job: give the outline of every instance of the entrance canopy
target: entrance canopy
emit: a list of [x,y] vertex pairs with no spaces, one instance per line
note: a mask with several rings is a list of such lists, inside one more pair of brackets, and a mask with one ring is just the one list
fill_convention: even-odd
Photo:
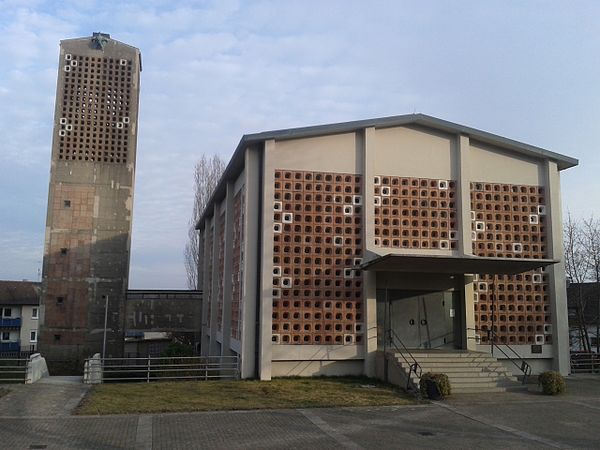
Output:
[[410,255],[389,254],[364,262],[358,267],[362,270],[414,273],[430,273],[460,275],[465,274],[489,274],[508,275],[520,273],[556,264],[559,260],[489,257],[462,256],[420,255]]

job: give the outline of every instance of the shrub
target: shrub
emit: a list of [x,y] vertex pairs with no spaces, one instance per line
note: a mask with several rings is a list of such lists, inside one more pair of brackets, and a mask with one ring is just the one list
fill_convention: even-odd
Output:
[[547,395],[554,395],[562,393],[566,390],[566,384],[563,376],[559,372],[553,371],[548,371],[539,375],[538,382],[542,387],[543,393]]
[[451,393],[451,387],[449,379],[447,375],[442,373],[435,373],[427,372],[421,376],[419,386],[422,397],[428,398],[427,389],[427,384],[428,380],[435,382],[442,397],[449,396]]
[[162,357],[189,357],[194,356],[193,347],[179,342],[171,342],[168,346],[160,355]]

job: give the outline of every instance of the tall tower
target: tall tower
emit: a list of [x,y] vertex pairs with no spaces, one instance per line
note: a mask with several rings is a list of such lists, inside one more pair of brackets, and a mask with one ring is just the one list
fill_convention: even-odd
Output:
[[43,269],[42,311],[39,349],[49,361],[69,361],[73,363],[94,353],[103,351],[105,311],[107,312],[106,355],[121,355],[123,346],[125,296],[128,286],[137,131],[141,58],[139,49],[111,39],[109,34],[93,33],[93,37],[61,40],[55,111]]

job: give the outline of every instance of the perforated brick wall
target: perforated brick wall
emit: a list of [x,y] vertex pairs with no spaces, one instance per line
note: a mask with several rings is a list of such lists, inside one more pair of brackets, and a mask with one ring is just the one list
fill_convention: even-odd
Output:
[[232,287],[231,310],[231,337],[239,340],[241,335],[242,291],[243,270],[244,256],[243,252],[244,236],[244,209],[245,205],[244,188],[243,186],[234,197],[233,206],[233,228],[232,267]]
[[374,177],[374,212],[375,232],[374,245],[379,247],[413,249],[456,249],[458,241],[455,196],[455,180],[442,180],[434,179],[397,177],[380,175]]
[[125,164],[128,162],[128,147],[130,139],[130,118],[132,95],[131,89],[133,69],[132,60],[84,56],[66,53],[60,65],[63,75],[63,95],[57,99],[59,103],[58,129],[58,159]]
[[[501,184],[475,182],[470,185],[471,197],[471,224],[474,254],[478,256],[513,258],[543,258],[547,257],[546,244],[546,211],[544,189],[538,186]],[[486,343],[488,338],[484,330],[491,329],[493,316],[494,328],[500,341],[512,344],[543,344],[552,342],[552,332],[548,277],[542,269],[511,276],[503,275],[494,276],[482,274],[475,277],[475,319],[477,327],[484,331],[478,335],[481,342]],[[492,298],[493,296],[496,311],[492,311]]]
[[272,341],[278,344],[348,344],[361,343],[363,339],[362,273],[354,269],[361,261],[363,253],[363,221],[361,176],[353,174],[295,171],[280,169],[275,171],[273,205],[264,205],[273,209],[274,226],[273,259],[273,298]]

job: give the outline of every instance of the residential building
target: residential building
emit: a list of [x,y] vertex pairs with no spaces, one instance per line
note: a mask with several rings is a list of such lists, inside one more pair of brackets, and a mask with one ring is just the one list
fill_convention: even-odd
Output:
[[358,374],[381,377],[386,363],[384,350],[390,337],[411,349],[443,349],[450,352],[491,352],[491,342],[510,346],[537,372],[553,368],[565,374],[569,371],[569,337],[563,256],[559,172],[578,164],[575,158],[419,113],[345,123],[264,132],[243,136],[218,186],[197,225],[200,235],[200,285],[203,289],[202,352],[207,355],[240,355],[242,376],[269,379],[274,376]]
[[0,281],[0,353],[12,352],[34,352],[37,348],[39,325],[40,288],[39,283],[27,281]]

